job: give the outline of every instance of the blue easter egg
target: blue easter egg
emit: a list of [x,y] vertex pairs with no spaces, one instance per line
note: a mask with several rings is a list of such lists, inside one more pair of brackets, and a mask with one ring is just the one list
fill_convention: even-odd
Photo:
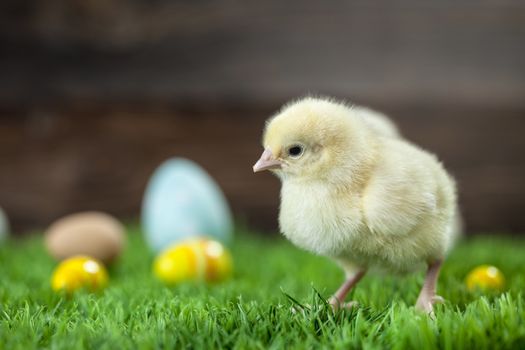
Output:
[[142,206],[142,226],[147,242],[155,251],[159,251],[178,241],[197,236],[207,236],[227,244],[231,239],[233,227],[232,222],[232,216],[227,202],[220,188],[214,181],[202,168],[192,161],[181,158],[173,158],[164,162],[153,174],[146,188]]
[[0,207],[0,240],[5,239],[3,238],[7,237],[9,230],[9,225],[7,217],[3,210]]

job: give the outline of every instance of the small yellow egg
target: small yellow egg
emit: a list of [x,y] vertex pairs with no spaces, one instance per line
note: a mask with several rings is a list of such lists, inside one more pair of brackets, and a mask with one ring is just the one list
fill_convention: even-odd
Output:
[[171,285],[183,282],[194,281],[219,282],[223,281],[231,277],[233,268],[231,255],[221,243],[212,240],[202,239],[193,239],[171,246],[161,253],[155,260],[153,267],[153,271],[157,278],[167,284]]
[[53,290],[58,291],[63,290],[68,293],[70,293],[83,288],[90,291],[96,291],[105,287],[108,282],[108,274],[103,264],[96,259],[86,256],[75,256],[61,262],[54,272],[52,277],[51,284]]
[[472,270],[467,276],[465,281],[468,289],[472,291],[477,289],[485,291],[499,291],[503,290],[505,283],[505,279],[501,271],[497,268],[493,266],[487,265],[481,265]]

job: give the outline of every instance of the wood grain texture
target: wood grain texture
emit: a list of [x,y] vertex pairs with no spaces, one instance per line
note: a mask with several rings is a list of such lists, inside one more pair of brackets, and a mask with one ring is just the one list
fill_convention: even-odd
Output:
[[[270,174],[253,174],[251,168],[262,150],[259,141],[264,122],[272,111],[268,109],[241,110],[215,107],[212,111],[151,107],[118,107],[112,106],[70,106],[66,108],[48,109],[28,114],[3,111],[0,122],[0,200],[17,229],[43,227],[59,216],[81,210],[103,210],[121,217],[134,218],[139,214],[142,195],[149,176],[162,161],[171,156],[187,157],[201,164],[218,182],[225,192],[237,217],[254,227],[266,230],[276,230],[279,198],[279,181]],[[406,108],[384,106],[383,110],[391,114],[407,138],[438,154],[457,179],[459,184],[462,209],[470,232],[491,231],[524,232],[525,218],[521,213],[525,205],[525,157],[522,151],[525,147],[523,110],[483,110],[446,107],[413,106]]]
[[498,106],[521,104],[525,95],[525,3],[521,1],[387,1],[337,1],[329,2],[307,1],[181,1],[69,0],[27,1],[7,0],[0,5],[0,42],[2,49],[0,64],[0,100],[21,103],[68,99],[143,100],[164,100],[230,101],[234,104],[245,99],[262,102],[292,98],[310,91],[384,101],[390,104],[429,102]]

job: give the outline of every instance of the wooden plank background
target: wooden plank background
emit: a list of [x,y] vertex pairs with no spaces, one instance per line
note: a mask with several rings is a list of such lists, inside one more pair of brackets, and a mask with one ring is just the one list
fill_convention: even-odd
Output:
[[331,3],[310,1],[224,1],[206,2],[152,1],[55,0],[43,2],[6,0],[0,4],[0,205],[6,209],[17,232],[44,227],[56,217],[76,210],[101,209],[127,219],[137,216],[145,184],[154,167],[171,155],[185,156],[200,162],[222,185],[237,216],[258,228],[275,230],[278,201],[278,181],[268,174],[251,174],[251,166],[260,152],[259,140],[264,120],[286,100],[313,91],[363,103],[390,114],[408,138],[438,154],[458,179],[464,215],[470,232],[525,232],[525,153],[525,3],[518,1],[433,1],[422,3],[418,1],[335,1]]

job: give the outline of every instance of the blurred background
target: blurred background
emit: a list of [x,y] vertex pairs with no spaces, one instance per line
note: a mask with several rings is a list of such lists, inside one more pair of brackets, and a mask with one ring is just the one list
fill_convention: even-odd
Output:
[[390,115],[409,139],[438,154],[458,180],[462,208],[469,233],[498,232],[525,233],[525,3],[521,1],[309,1],[246,1],[90,0],[3,0],[0,4],[0,205],[8,214],[15,234],[46,227],[54,218],[81,210],[98,209],[125,219],[137,219],[144,189],[153,170],[169,156],[185,156],[201,164],[222,186],[237,218],[253,227],[266,232],[276,232],[280,182],[269,174],[253,174],[251,167],[261,153],[260,138],[265,119],[289,99],[310,93],[329,95],[370,106]]

